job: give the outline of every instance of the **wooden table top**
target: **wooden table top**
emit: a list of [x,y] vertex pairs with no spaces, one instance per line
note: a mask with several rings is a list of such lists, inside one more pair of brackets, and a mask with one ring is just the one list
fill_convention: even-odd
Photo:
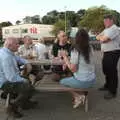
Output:
[[46,59],[36,60],[30,59],[28,60],[30,64],[31,63],[33,65],[62,65],[63,63],[63,61],[61,60],[54,60]]

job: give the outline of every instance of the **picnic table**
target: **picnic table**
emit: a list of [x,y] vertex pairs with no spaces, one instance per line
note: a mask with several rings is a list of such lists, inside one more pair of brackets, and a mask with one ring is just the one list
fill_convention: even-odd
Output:
[[33,65],[62,65],[63,63],[63,61],[61,60],[56,60],[50,59],[46,59],[36,60],[30,59],[28,60],[30,64],[31,63]]
[[[47,78],[48,81],[40,80],[38,85],[36,87],[37,90],[45,92],[64,92],[75,91],[80,92],[85,95],[85,100],[84,102],[85,112],[89,111],[88,110],[88,89],[80,89],[79,87],[79,89],[67,87],[60,84],[58,83],[60,82],[56,82],[51,79],[51,77],[50,75],[48,80]],[[59,60],[55,60],[51,59],[53,60],[47,59],[42,59],[40,60],[29,60],[29,64],[30,63],[33,65],[62,65],[63,63],[63,61]]]

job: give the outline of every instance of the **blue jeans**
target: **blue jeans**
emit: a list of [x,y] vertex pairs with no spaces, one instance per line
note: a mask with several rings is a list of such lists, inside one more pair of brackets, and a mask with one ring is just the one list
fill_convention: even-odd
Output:
[[92,87],[95,83],[95,79],[94,79],[91,81],[81,81],[74,78],[76,77],[66,77],[68,78],[64,78],[60,80],[60,84],[61,84],[65,86],[67,86],[73,88],[87,88]]

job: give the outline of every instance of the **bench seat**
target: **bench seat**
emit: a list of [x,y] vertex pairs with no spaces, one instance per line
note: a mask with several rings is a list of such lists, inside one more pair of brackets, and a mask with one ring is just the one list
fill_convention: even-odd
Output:
[[79,89],[67,87],[60,84],[56,82],[41,82],[37,87],[36,85],[36,89],[42,92],[62,92],[75,91],[79,92],[83,95],[85,95],[84,108],[86,113],[88,110],[88,93],[89,89]]
[[41,91],[47,91],[54,92],[54,91],[58,92],[61,91],[59,92],[64,91],[79,91],[88,92],[88,89],[83,89],[79,88],[81,89],[76,88],[72,88],[68,87],[55,83],[51,84],[53,83],[47,83],[45,84],[38,84],[40,85],[36,88],[39,89]]

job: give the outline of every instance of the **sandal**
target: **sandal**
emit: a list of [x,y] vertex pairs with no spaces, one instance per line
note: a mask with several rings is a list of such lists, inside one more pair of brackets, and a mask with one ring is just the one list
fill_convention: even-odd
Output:
[[80,104],[84,104],[85,98],[85,96],[84,95],[80,95],[80,96],[75,97],[73,108],[75,108],[79,107]]

